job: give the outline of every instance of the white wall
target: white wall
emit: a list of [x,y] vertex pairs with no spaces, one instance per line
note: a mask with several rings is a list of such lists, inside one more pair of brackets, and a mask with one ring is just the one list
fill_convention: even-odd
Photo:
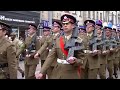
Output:
[[[91,19],[93,19],[93,11],[90,11],[90,15],[91,14],[89,19],[88,17],[88,11],[81,11],[81,18],[80,15],[80,11],[76,11],[76,12],[77,15],[75,15],[71,14],[75,12],[75,11],[68,11],[71,13],[68,13],[76,17],[77,19],[78,21],[79,19],[79,24],[81,24],[82,25],[84,21],[82,20]],[[64,14],[66,13],[63,11],[53,11],[53,18],[56,19],[60,20],[60,17]],[[109,17],[108,15],[107,18],[108,16],[110,20],[112,16],[111,15],[112,12],[113,12],[114,16],[114,22],[116,25],[116,17],[115,19],[116,15],[116,11],[114,11],[110,11]],[[103,15],[103,11],[98,11],[98,15],[99,13],[98,18],[99,20],[100,18],[100,13],[102,13],[102,20],[104,20],[104,16],[105,18],[106,14],[105,12],[107,11],[104,11],[104,13]],[[44,11],[42,15],[43,17],[43,19],[47,20],[48,18],[48,11]],[[95,11],[95,21],[97,18],[97,11]],[[120,11],[117,11],[117,14],[119,14]],[[117,19],[117,24],[118,22],[118,18]],[[116,16],[118,17],[118,15]],[[83,15],[83,13],[84,13],[84,14]],[[104,22],[105,22],[106,21],[104,21]]]

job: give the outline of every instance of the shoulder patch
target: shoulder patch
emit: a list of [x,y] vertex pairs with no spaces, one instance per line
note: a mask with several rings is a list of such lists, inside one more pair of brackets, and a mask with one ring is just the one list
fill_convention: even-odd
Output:
[[83,39],[79,37],[76,39],[76,42],[81,43],[83,42]]

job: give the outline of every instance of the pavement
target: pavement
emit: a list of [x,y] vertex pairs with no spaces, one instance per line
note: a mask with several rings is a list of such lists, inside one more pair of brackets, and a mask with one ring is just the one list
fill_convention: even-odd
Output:
[[[37,74],[40,70],[41,68],[41,64],[40,62],[37,66],[36,71]],[[24,71],[24,61],[20,61],[19,64],[19,65]],[[24,79],[26,78],[22,78],[21,74],[18,70],[18,79]],[[120,71],[118,71],[118,78],[116,79],[120,79]],[[109,75],[107,69],[106,72],[106,77],[110,76]],[[99,76],[98,74],[98,78],[99,80]],[[114,77],[114,76],[113,75],[113,77]]]
[[[24,61],[20,61],[19,64],[19,66],[22,67],[20,68],[24,70]],[[40,62],[37,66],[36,71],[36,73],[40,71],[41,65],[41,64]],[[22,77],[20,72],[18,70],[17,74],[18,72],[18,79],[26,79],[24,78],[26,77],[22,78]]]

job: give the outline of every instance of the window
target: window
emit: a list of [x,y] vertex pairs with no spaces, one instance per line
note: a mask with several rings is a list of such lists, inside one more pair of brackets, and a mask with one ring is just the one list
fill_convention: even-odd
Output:
[[64,11],[65,13],[69,13],[69,11]]
[[81,11],[79,11],[79,17],[82,17]]
[[61,18],[60,17],[60,13],[58,11],[57,13],[57,19]]
[[76,11],[72,11],[72,14],[76,15],[78,13]]
[[105,21],[109,21],[106,19],[108,18],[108,14],[106,10],[105,17]]
[[114,21],[114,15],[112,11],[112,24]]
[[88,18],[90,18],[90,11],[88,11]]
[[95,19],[95,11],[93,11],[93,19]]
[[102,13],[100,13],[100,20],[102,20]]
[[120,17],[118,17],[118,22],[120,22]]
[[120,14],[118,14],[118,22],[120,22]]
[[110,14],[109,15],[110,12],[108,10],[108,20],[109,22],[109,18]]
[[98,15],[99,13],[97,11],[97,18],[96,18],[98,21]]

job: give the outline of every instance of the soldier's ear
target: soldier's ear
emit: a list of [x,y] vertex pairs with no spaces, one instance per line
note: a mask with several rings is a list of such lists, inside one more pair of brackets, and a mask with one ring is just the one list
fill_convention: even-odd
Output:
[[74,29],[75,28],[75,24],[72,24],[72,28]]
[[4,35],[8,34],[7,33],[7,31],[5,30],[3,30]]

